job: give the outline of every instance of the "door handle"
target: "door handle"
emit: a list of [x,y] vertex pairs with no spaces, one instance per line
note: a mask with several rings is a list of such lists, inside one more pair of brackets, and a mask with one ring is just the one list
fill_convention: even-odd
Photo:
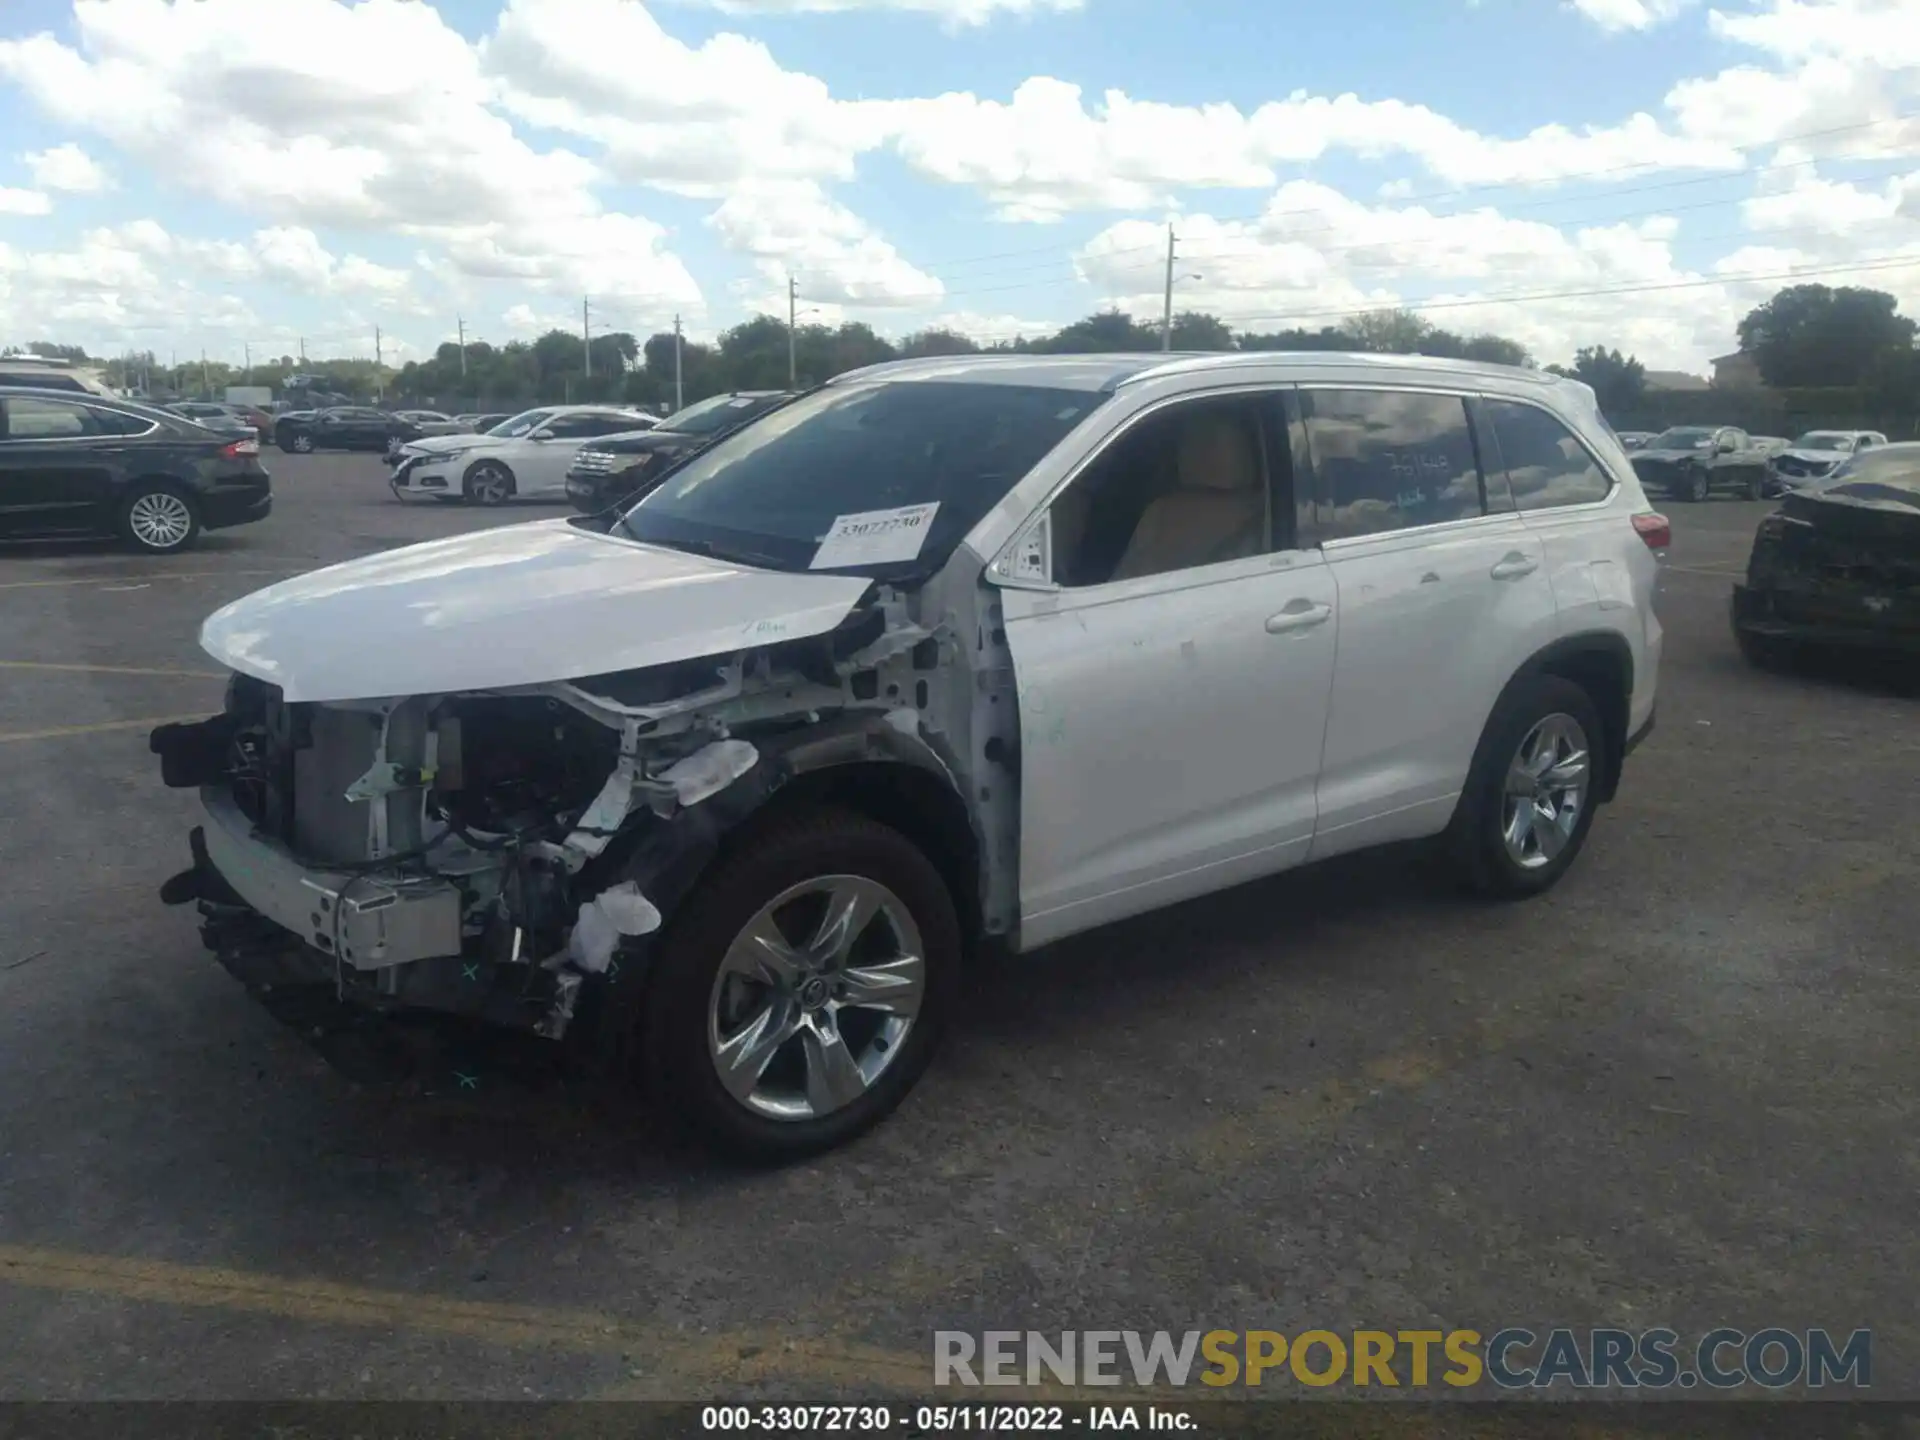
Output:
[[1292,601],[1281,611],[1268,617],[1265,622],[1265,630],[1270,634],[1282,634],[1306,629],[1325,623],[1334,612],[1331,605],[1297,599]]
[[1539,568],[1539,562],[1521,552],[1511,552],[1494,565],[1490,572],[1492,578],[1504,580],[1523,577],[1532,573]]

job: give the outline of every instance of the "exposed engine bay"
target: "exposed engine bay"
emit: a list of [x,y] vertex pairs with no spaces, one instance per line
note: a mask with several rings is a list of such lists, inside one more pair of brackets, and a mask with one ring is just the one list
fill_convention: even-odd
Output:
[[[763,627],[771,642],[712,657],[525,688],[320,703],[288,703],[278,687],[243,673],[232,676],[224,713],[199,723],[161,726],[150,739],[169,786],[199,788],[207,820],[192,833],[193,866],[167,883],[166,901],[199,904],[206,945],[269,1006],[318,987],[364,1010],[436,1010],[559,1040],[592,982],[617,983],[624,950],[667,920],[682,861],[807,768],[850,759],[882,759],[934,773],[955,796],[972,797],[972,777],[1018,742],[1010,675],[1003,644],[990,624],[925,627],[909,608],[918,598],[879,588],[834,630],[802,640],[781,640],[777,621]],[[995,927],[1007,923],[1017,814],[1006,812],[976,848]]]

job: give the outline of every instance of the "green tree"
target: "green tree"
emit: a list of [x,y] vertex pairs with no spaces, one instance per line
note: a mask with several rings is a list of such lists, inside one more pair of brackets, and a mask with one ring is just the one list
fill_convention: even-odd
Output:
[[1912,349],[1916,330],[1915,320],[1897,314],[1897,301],[1892,295],[1871,289],[1810,284],[1786,287],[1742,319],[1737,330],[1741,348],[1755,356],[1762,376],[1769,385],[1783,388],[1858,386],[1883,351]]
[[1352,338],[1352,348],[1366,352],[1405,354],[1419,353],[1422,344],[1433,332],[1433,324],[1408,309],[1391,308],[1372,311],[1350,317],[1341,328]]
[[1233,332],[1222,320],[1210,314],[1189,311],[1176,314],[1173,318],[1171,329],[1171,346],[1174,350],[1195,351],[1227,351],[1235,348]]
[[1162,348],[1158,327],[1139,324],[1129,315],[1114,309],[1096,313],[1067,326],[1052,336],[1032,341],[1031,349],[1040,353],[1120,353],[1151,351]]
[[1323,327],[1317,330],[1294,329],[1265,333],[1244,333],[1238,336],[1238,347],[1244,351],[1279,352],[1291,351],[1330,352],[1351,350],[1357,348],[1353,339],[1346,331],[1333,327]]
[[904,358],[969,354],[978,352],[980,348],[972,339],[951,330],[940,328],[931,328],[907,335],[899,344],[899,355]]
[[1586,383],[1594,390],[1597,402],[1603,414],[1616,414],[1629,409],[1643,398],[1646,386],[1645,367],[1635,358],[1602,346],[1589,346],[1577,350],[1571,371],[1558,371]]

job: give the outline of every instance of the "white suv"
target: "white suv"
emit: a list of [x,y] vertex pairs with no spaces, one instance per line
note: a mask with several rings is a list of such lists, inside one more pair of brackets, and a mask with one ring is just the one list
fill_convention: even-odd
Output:
[[838,1144],[891,1110],[928,1064],[969,948],[988,939],[1025,952],[1075,932],[1365,845],[1439,836],[1471,884],[1493,896],[1531,896],[1561,878],[1653,718],[1662,633],[1651,603],[1667,533],[1584,385],[1531,371],[1408,358],[1251,354],[937,358],[845,375],[687,461],[625,515],[545,521],[453,537],[286,581],[215,613],[200,641],[236,674],[224,715],[153,734],[168,784],[206,786],[193,863],[163,894],[202,906],[205,938],[228,967],[327,1046],[326,1011],[441,1010],[533,1033],[641,1072],[698,1131],[742,1153],[779,1158]]
[[590,440],[654,427],[657,417],[622,407],[602,405],[561,405],[525,411],[485,432],[433,435],[401,445],[390,458],[395,466],[390,484],[397,498],[424,496],[497,506],[513,499],[566,499],[566,475],[582,445]]

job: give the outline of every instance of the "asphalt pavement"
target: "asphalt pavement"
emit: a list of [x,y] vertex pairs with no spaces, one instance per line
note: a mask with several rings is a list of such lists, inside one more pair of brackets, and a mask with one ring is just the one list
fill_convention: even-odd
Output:
[[1915,1095],[1919,1093],[1920,699],[1869,675],[1751,671],[1730,641],[1726,598],[1764,504],[1667,505],[1676,533],[1660,604],[1668,635],[1658,722],[1568,880],[1544,899],[1497,908],[1461,899],[1411,854],[1352,856],[982,968],[951,1044],[898,1116],[852,1148],[775,1174],[717,1169],[602,1096],[494,1083],[428,1096],[356,1089],[255,1007],[200,948],[191,912],[161,907],[156,888],[185,862],[193,798],[163,788],[145,740],[153,723],[217,709],[222,679],[194,641],[206,612],[273,579],[423,538],[552,513],[397,503],[377,457],[270,455],[276,513],[169,560],[80,545],[0,550],[0,1397],[19,1398],[711,1397],[924,1389],[934,1329],[1434,1329],[1577,1325],[1874,1329],[1874,1394],[1920,1396]]

